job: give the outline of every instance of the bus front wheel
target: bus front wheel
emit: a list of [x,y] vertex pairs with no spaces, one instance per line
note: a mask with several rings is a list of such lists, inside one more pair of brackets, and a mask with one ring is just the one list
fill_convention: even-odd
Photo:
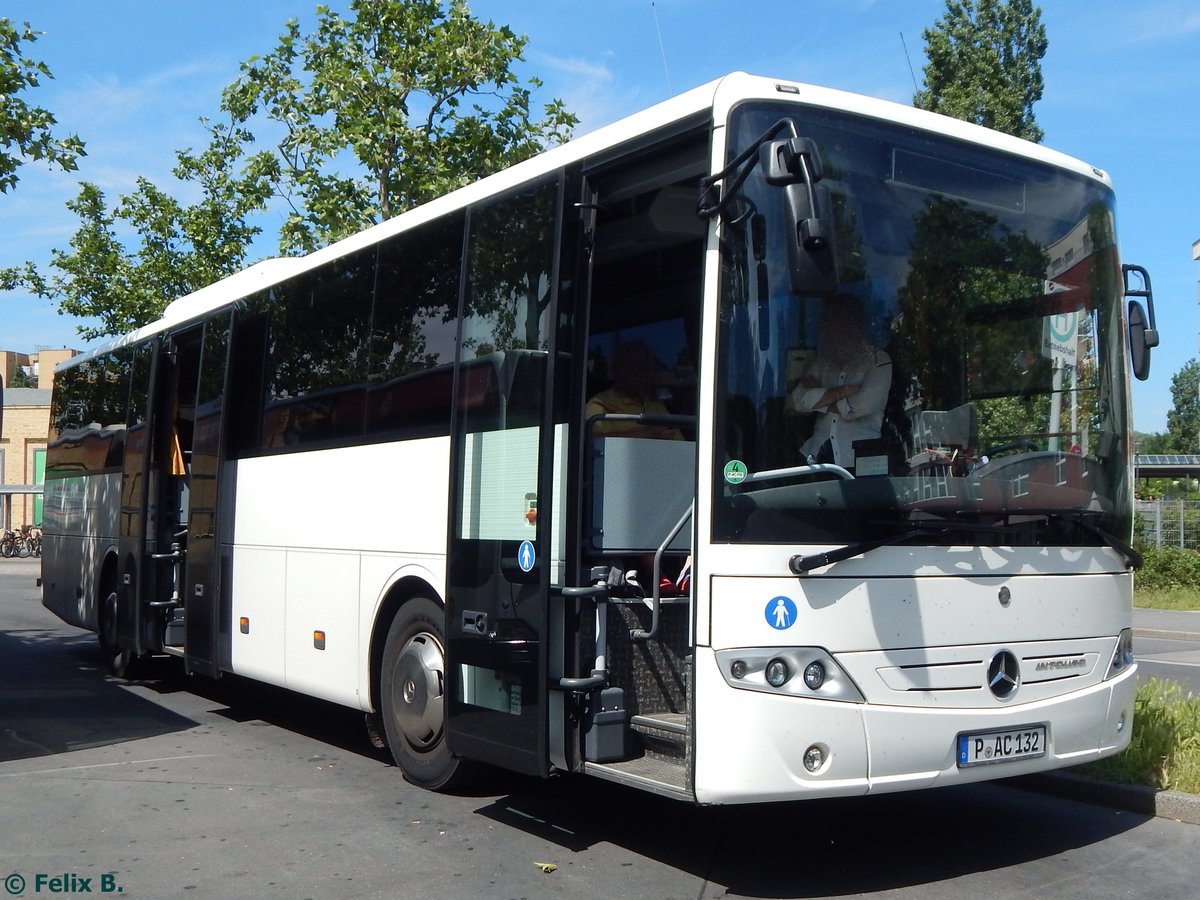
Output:
[[403,603],[391,624],[383,653],[380,686],[380,707],[388,744],[395,760],[407,780],[419,786],[436,790],[450,787],[461,779],[463,767],[461,761],[450,754],[445,741],[445,649],[441,608],[428,598],[418,597]]

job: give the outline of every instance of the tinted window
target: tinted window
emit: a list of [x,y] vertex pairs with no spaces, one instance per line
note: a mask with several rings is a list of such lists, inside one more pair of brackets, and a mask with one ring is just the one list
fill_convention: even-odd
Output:
[[273,289],[267,352],[267,365],[261,440],[264,449],[321,445],[356,439],[363,434],[367,355],[366,342],[374,276],[375,248],[336,261]]
[[369,435],[415,436],[449,434],[450,410],[464,218],[461,213],[394,237],[380,247],[372,330],[366,429]]
[[48,445],[48,477],[56,477],[96,473],[120,468],[123,460],[130,373],[130,350],[121,350],[80,364],[61,372],[56,380]]
[[264,357],[269,318],[269,295],[261,294],[240,301],[235,309],[231,351],[229,383],[231,387],[227,401],[226,443],[232,456],[236,457],[257,451],[260,445],[264,391]]
[[463,305],[460,396],[467,432],[540,425],[545,360],[550,334],[547,312],[551,297],[551,276],[556,222],[557,184],[551,183],[495,202],[472,212],[467,284]]

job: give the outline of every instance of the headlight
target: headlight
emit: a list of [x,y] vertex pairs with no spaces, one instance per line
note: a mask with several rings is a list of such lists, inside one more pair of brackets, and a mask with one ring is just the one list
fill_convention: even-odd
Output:
[[1133,647],[1133,629],[1127,628],[1120,633],[1106,678],[1111,678],[1124,671],[1136,663]]
[[865,702],[862,695],[846,673],[825,649],[817,647],[767,648],[741,648],[716,651],[716,659],[722,675],[727,684],[734,688],[793,696],[861,703]]
[[768,662],[764,672],[767,683],[776,688],[782,687],[790,678],[790,672],[787,664],[783,659],[775,658]]
[[816,691],[821,687],[825,679],[825,667],[819,660],[811,663],[806,667],[803,674],[805,685],[811,690]]

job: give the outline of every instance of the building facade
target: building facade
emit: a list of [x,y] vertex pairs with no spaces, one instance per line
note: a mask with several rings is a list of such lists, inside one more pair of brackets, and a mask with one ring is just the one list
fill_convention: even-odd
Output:
[[[11,351],[0,351],[0,372],[5,384],[4,399],[3,432],[0,436],[0,527],[10,530],[41,523],[42,505],[40,487],[44,479],[45,460],[55,366],[78,353],[69,349],[57,349],[28,354]],[[11,387],[19,371],[36,387]]]

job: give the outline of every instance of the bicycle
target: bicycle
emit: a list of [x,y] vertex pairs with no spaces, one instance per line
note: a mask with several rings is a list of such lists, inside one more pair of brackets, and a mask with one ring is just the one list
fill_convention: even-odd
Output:
[[42,532],[40,526],[24,526],[17,532],[6,530],[3,537],[0,541],[0,556],[7,558],[27,558],[31,556],[41,557]]
[[28,526],[25,530],[25,537],[29,547],[31,556],[38,558],[42,556],[42,537],[43,533],[41,525]]
[[4,536],[0,543],[0,554],[5,558],[25,558],[29,556],[31,551],[28,541],[22,533],[10,531],[5,531]]

